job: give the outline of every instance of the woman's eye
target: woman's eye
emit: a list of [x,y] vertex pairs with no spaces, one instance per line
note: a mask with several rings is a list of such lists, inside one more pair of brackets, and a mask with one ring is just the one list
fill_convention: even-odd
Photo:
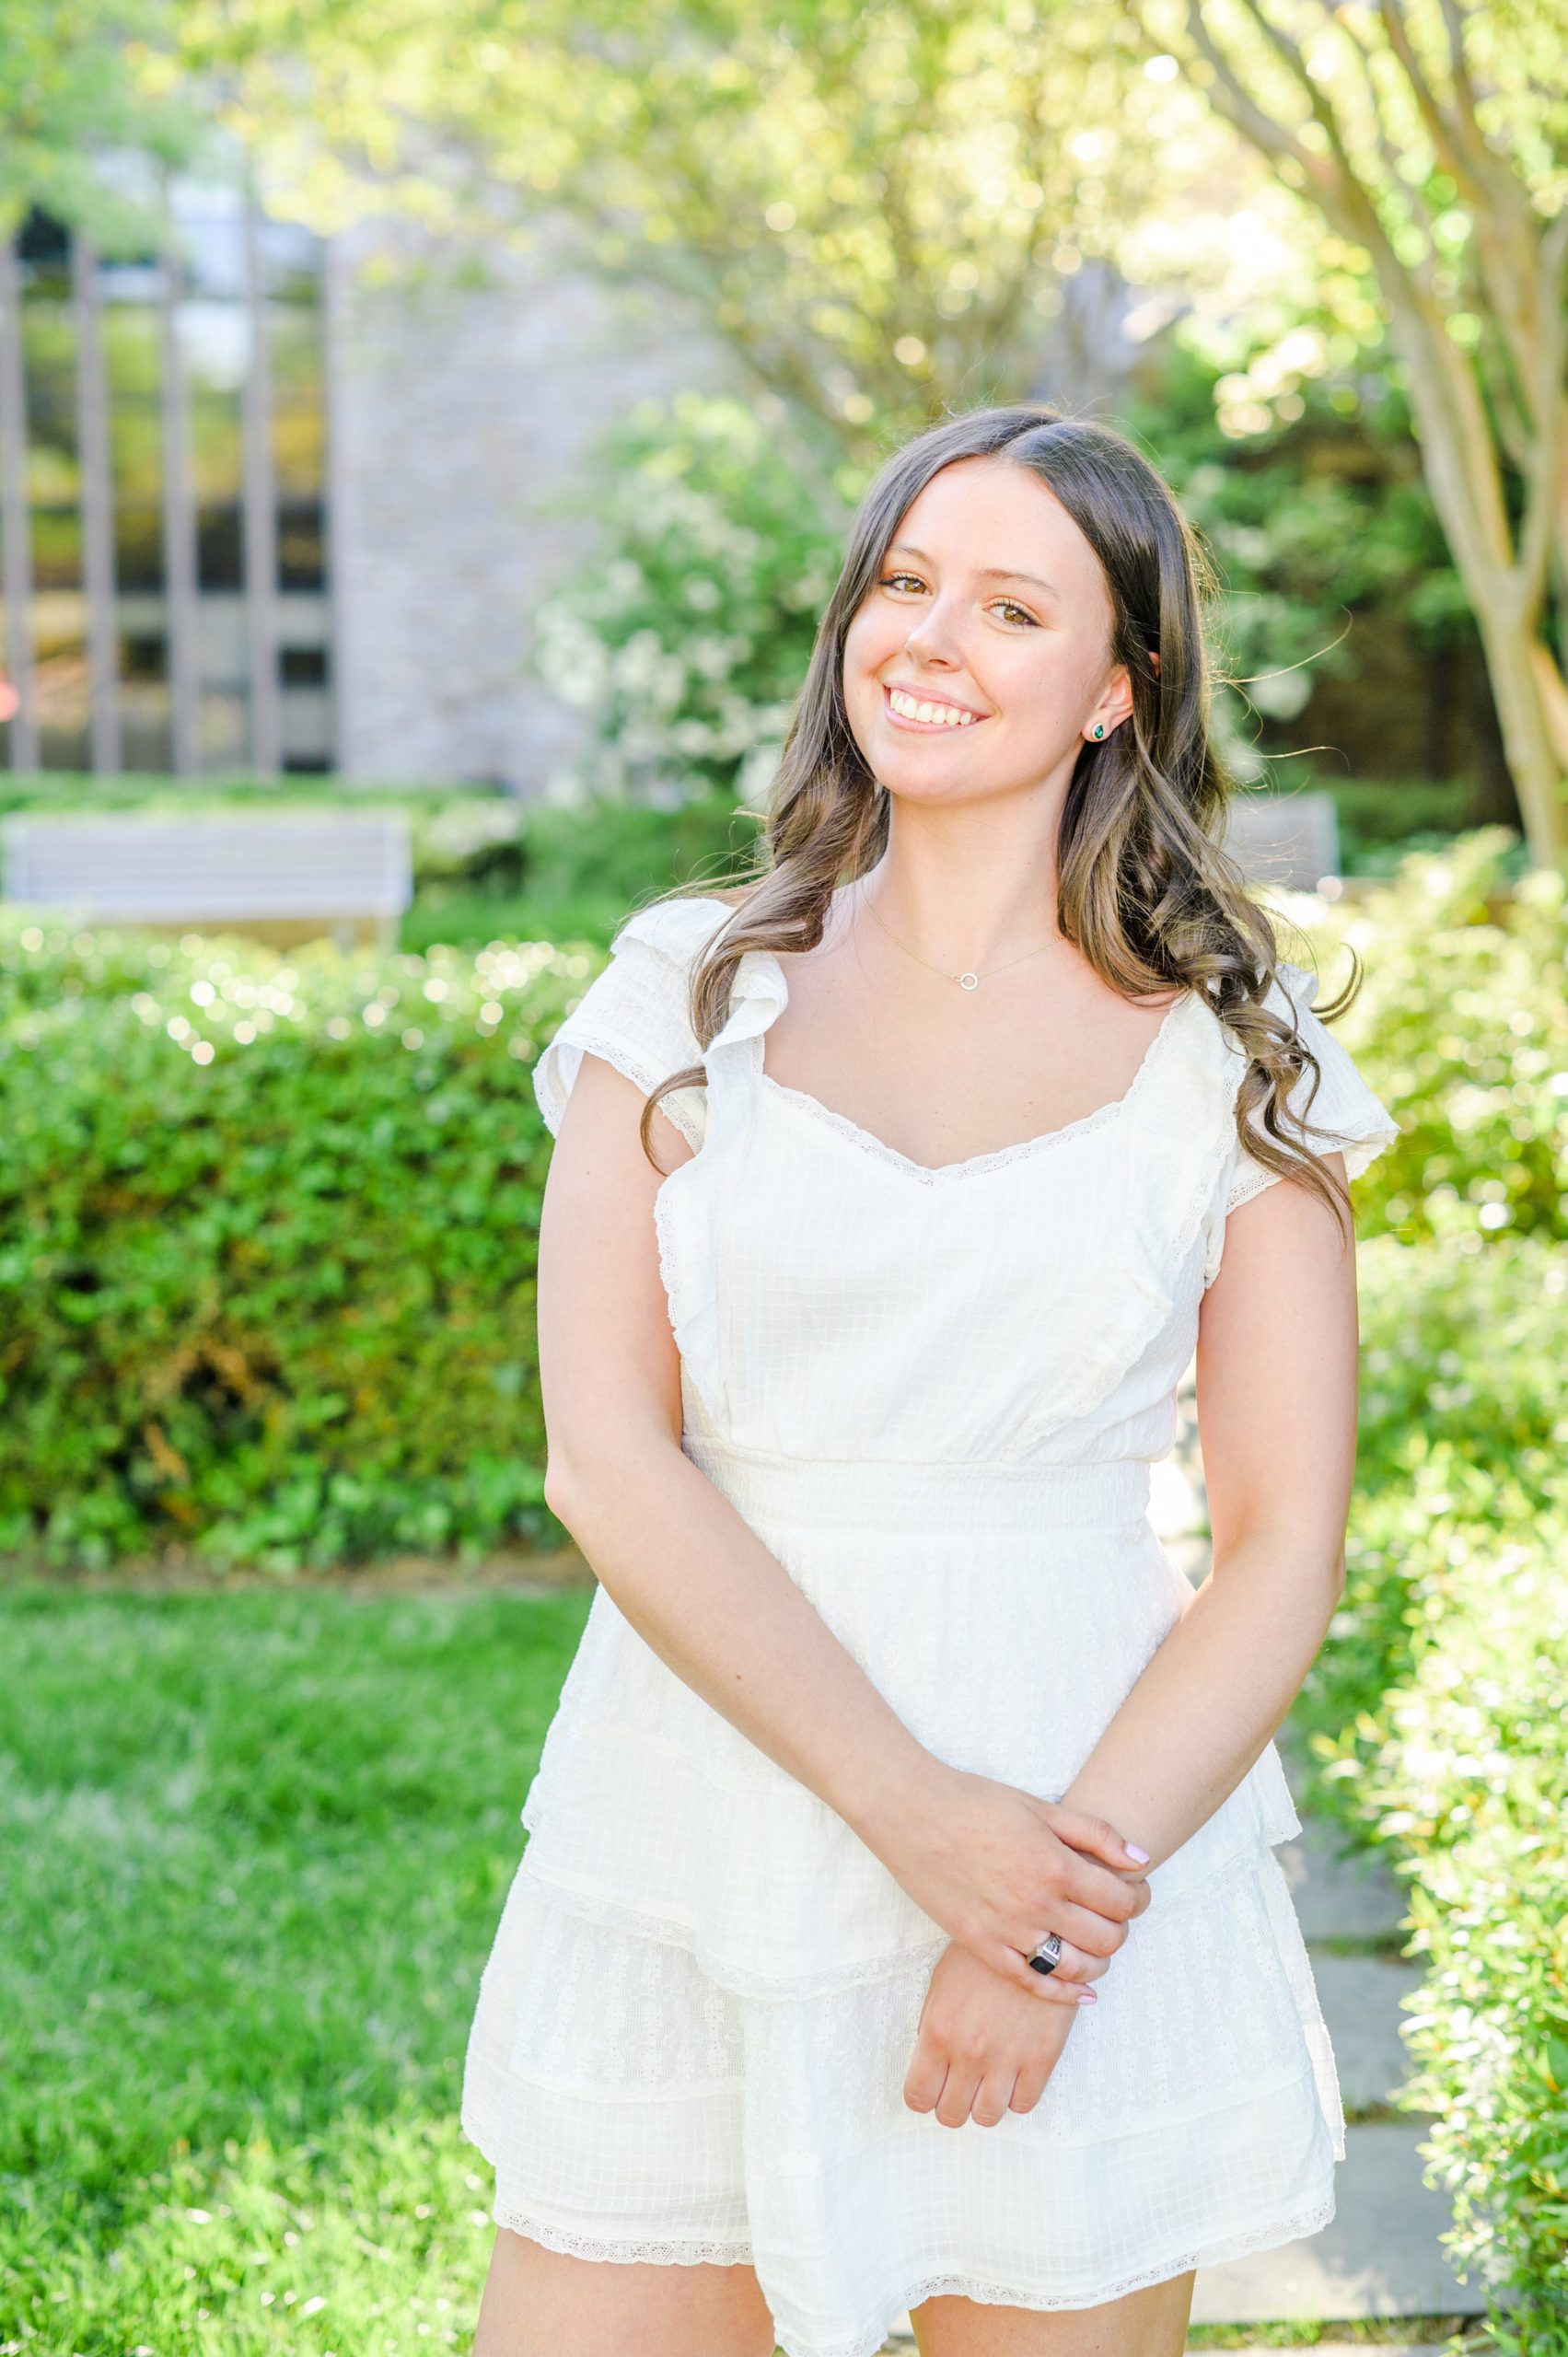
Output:
[[[1036,626],[1034,618],[1011,600],[1002,599],[995,601],[997,609],[1005,612],[1009,618],[1031,627]],[[919,576],[900,572],[880,576],[879,586],[892,589],[905,584],[912,584],[917,589],[924,586]]]

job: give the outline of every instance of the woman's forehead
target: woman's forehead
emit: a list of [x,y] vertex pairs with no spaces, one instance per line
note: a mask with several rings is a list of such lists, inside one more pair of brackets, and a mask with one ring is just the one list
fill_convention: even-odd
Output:
[[923,561],[998,578],[1035,579],[1061,593],[1069,586],[1066,575],[1075,575],[1077,586],[1101,571],[1090,543],[1055,493],[1030,469],[993,458],[970,459],[951,462],[923,486],[896,526],[889,551],[919,552]]

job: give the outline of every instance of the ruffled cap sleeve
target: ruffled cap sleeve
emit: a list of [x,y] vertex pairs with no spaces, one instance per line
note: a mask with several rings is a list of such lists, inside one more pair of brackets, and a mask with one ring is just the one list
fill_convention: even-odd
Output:
[[[1302,1073],[1288,1096],[1290,1109],[1307,1122],[1307,1143],[1318,1153],[1342,1152],[1348,1178],[1357,1178],[1376,1155],[1400,1136],[1398,1125],[1362,1076],[1348,1051],[1313,1011],[1318,977],[1293,965],[1283,963],[1263,1004],[1272,1011],[1294,1019],[1304,1042],[1318,1062],[1319,1078],[1308,1109],[1313,1074]],[[1237,1139],[1225,1208],[1227,1213],[1262,1190],[1278,1177],[1248,1154]],[[1249,1116],[1253,1127],[1262,1134],[1260,1116]],[[1237,1062],[1244,1062],[1244,1051],[1237,1044]]]
[[[541,1051],[533,1067],[533,1086],[540,1111],[552,1136],[557,1133],[585,1052],[598,1054],[647,1092],[677,1071],[702,1062],[702,1052],[689,1019],[690,970],[706,943],[732,912],[727,904],[710,899],[686,899],[657,903],[629,917],[613,939],[610,961],[595,977]],[[695,1151],[703,1144],[705,1109],[702,1087],[693,1085],[663,1099],[661,1109]]]

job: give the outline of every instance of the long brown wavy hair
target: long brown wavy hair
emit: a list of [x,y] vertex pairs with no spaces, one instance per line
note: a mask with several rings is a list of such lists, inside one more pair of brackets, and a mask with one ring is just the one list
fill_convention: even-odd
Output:
[[[1064,801],[1058,842],[1059,928],[1114,991],[1135,1000],[1179,986],[1199,992],[1249,1054],[1235,1104],[1237,1132],[1248,1152],[1268,1169],[1306,1185],[1349,1222],[1349,1195],[1309,1144],[1286,1099],[1304,1071],[1310,1073],[1307,1111],[1321,1083],[1318,1063],[1293,1023],[1262,1004],[1280,962],[1275,930],[1221,844],[1231,783],[1210,739],[1212,678],[1202,622],[1217,585],[1207,553],[1156,469],[1116,429],[1041,405],[1016,403],[959,414],[921,433],[888,459],[865,494],[851,528],[847,555],[818,632],[806,679],[794,703],[750,876],[737,879],[746,895],[696,962],[691,978],[691,1027],[704,1049],[726,1020],[736,967],[746,951],[804,952],[819,944],[834,891],[874,867],[889,842],[889,793],[873,776],[848,724],[842,684],[845,636],[913,499],[943,467],[966,458],[994,458],[1030,470],[1059,498],[1101,562],[1114,614],[1110,658],[1127,666],[1133,698],[1129,717],[1101,742],[1084,741]],[[640,1137],[652,1160],[651,1116],[664,1095],[704,1081],[700,1063],[669,1075],[644,1105]],[[1360,983],[1354,958],[1348,988],[1320,1015],[1340,1015]]]

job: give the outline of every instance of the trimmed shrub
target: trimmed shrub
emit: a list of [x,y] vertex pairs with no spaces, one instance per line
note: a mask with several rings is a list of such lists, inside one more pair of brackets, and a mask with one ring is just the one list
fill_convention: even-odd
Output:
[[535,1243],[549,1141],[532,1099],[528,1065],[594,970],[589,952],[534,944],[426,957],[345,955],[324,944],[287,956],[238,939],[48,933],[7,915],[0,924],[0,1096],[8,1149],[0,1183],[0,1287],[6,1304],[0,1431],[0,1545],[57,1562],[98,1562],[177,1537],[206,1557],[288,1568],[403,1549],[477,1548],[556,1529],[541,1503],[542,1441],[534,1359]]
[[1449,2244],[1457,2263],[1477,2269],[1489,2289],[1507,2293],[1489,2320],[1493,2345],[1517,2357],[1562,2357],[1568,2351],[1568,1751],[1562,1713],[1568,1685],[1568,1518],[1560,1515],[1497,1531],[1459,1533],[1411,1599],[1430,1622],[1413,1675],[1388,1698],[1379,1736],[1367,1742],[1365,1804],[1411,1860],[1411,1952],[1427,1959],[1427,1973],[1406,2035],[1416,2069],[1400,2103],[1436,2115],[1424,2153],[1455,2202]]
[[1292,1715],[1307,1740],[1307,1805],[1328,1809],[1358,1844],[1388,1848],[1409,1886],[1409,1952],[1427,1964],[1405,2034],[1414,2069],[1398,2104],[1437,2115],[1422,2147],[1432,2177],[1454,2193],[1455,2225],[1446,2239],[1464,2281],[1474,2268],[1494,2300],[1488,2338],[1513,2357],[1568,2357],[1568,1748],[1562,1711],[1568,1686],[1568,1411],[1560,1343],[1568,1295],[1568,1248],[1544,1237],[1495,1241],[1478,1252],[1466,1237],[1410,1249],[1383,1236],[1361,1249],[1364,1371],[1358,1490],[1348,1535],[1346,1594]]
[[1488,828],[1463,838],[1444,854],[1411,854],[1390,886],[1325,913],[1316,901],[1286,903],[1306,923],[1323,976],[1319,998],[1326,1003],[1348,974],[1345,943],[1364,957],[1366,979],[1355,1000],[1334,1028],[1400,1124],[1400,1142],[1375,1162],[1357,1189],[1361,1232],[1388,1232],[1407,1242],[1446,1237],[1476,1248],[1513,1232],[1568,1237],[1568,881],[1559,870],[1534,871],[1504,893],[1514,838],[1504,830]]
[[1500,1495],[1489,1522],[1466,1518],[1463,1500],[1429,1492],[1400,1518],[1399,1569],[1404,1665],[1386,1691],[1370,1692],[1338,1733],[1313,1736],[1317,1775],[1362,1840],[1390,1846],[1409,1888],[1407,1954],[1425,1960],[1424,1985],[1406,2003],[1412,2074],[1395,2099],[1400,2108],[1434,2115],[1421,2148],[1431,2177],[1452,2192],[1455,2223],[1445,2237],[1463,2281],[1475,2270],[1490,2299],[1489,2343],[1517,2357],[1568,2357],[1568,1751],[1562,1710],[1568,1685],[1568,1514],[1521,1511],[1518,1496]]

